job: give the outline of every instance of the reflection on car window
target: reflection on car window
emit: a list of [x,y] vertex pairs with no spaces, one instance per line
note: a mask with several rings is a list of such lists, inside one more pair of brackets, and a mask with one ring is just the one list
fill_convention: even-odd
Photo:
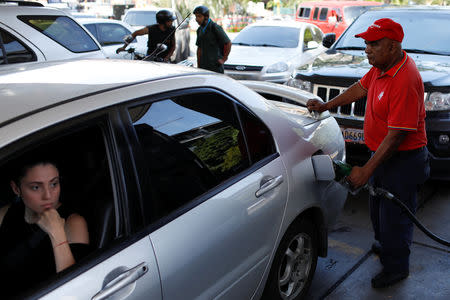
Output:
[[[36,55],[27,47],[23,44],[17,39],[9,33],[0,28],[0,59],[0,64],[6,64],[27,62],[36,61],[37,59]],[[4,49],[6,52],[6,60],[5,56]],[[1,44],[3,44],[3,47],[1,47]]]
[[240,172],[250,165],[243,134],[237,116],[233,102],[229,99],[221,95],[210,93],[201,93],[181,96],[130,109],[130,113],[140,144],[145,161],[150,173],[150,183],[153,196],[157,202],[158,217],[167,214],[186,203]]
[[[87,223],[88,239],[85,243],[71,242],[70,232],[66,232],[66,236],[69,243],[70,250],[75,260],[75,264],[69,268],[75,268],[77,263],[84,260],[97,249],[106,247],[115,237],[115,213],[110,170],[105,145],[103,132],[99,126],[92,126],[85,129],[62,136],[52,136],[51,140],[39,141],[38,146],[32,147],[28,145],[24,147],[25,152],[20,151],[13,157],[4,157],[0,163],[0,187],[1,199],[0,208],[5,212],[0,224],[0,277],[2,289],[1,293],[2,299],[12,296],[24,299],[18,295],[33,288],[41,288],[56,278],[56,270],[55,257],[52,244],[47,233],[32,221],[26,222],[24,217],[27,205],[25,199],[26,195],[20,198],[16,197],[11,188],[10,183],[14,176],[15,171],[27,161],[37,163],[41,167],[49,162],[58,172],[58,184],[60,191],[59,197],[54,198],[60,203],[55,209],[60,217],[64,218],[67,226],[69,217],[75,216]],[[44,159],[45,164],[41,164],[35,158]],[[34,207],[32,212],[39,214]]]
[[320,20],[327,20],[327,18],[328,8],[322,8],[320,12],[319,19]]
[[122,26],[118,24],[108,24],[106,23],[104,24],[101,23],[96,26],[98,26],[98,30],[99,40],[102,46],[112,45],[117,44],[123,44],[123,38],[127,35],[132,34],[129,30]]
[[146,26],[156,24],[156,15],[157,11],[131,11],[126,14],[124,21],[132,26]]
[[80,25],[70,18],[65,16],[42,16],[35,15],[31,16],[19,16],[18,18],[24,22],[50,38],[69,50],[76,53],[96,51],[100,49],[99,48],[92,38],[88,35]]
[[252,27],[248,27],[241,31],[233,40],[233,44],[247,44],[251,46],[270,46],[286,48],[297,48],[299,41],[299,28],[286,27],[272,26],[256,26]]

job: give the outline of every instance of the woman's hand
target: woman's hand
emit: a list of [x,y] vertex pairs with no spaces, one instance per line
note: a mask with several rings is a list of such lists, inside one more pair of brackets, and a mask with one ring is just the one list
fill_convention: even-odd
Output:
[[36,223],[42,230],[48,234],[53,244],[57,244],[67,240],[64,225],[65,225],[65,221],[54,208],[46,210],[39,215],[39,219]]

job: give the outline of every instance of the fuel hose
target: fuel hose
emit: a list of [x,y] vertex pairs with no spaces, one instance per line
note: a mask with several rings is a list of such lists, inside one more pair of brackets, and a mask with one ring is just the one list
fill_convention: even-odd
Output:
[[367,184],[367,188],[372,195],[379,195],[384,197],[387,199],[392,201],[403,209],[407,214],[411,221],[423,232],[429,237],[435,241],[450,248],[450,242],[436,235],[426,228],[416,217],[407,206],[391,193],[388,191],[381,188],[375,188]]
[[423,232],[430,238],[439,243],[448,247],[450,247],[450,242],[436,235],[426,228],[416,217],[410,210],[407,206],[391,193],[383,188],[376,187],[376,188],[368,184],[355,190],[351,188],[350,184],[347,182],[346,178],[351,172],[352,166],[342,161],[334,160],[333,165],[335,173],[335,180],[337,181],[347,188],[354,195],[358,193],[362,189],[367,189],[372,196],[379,195],[384,197],[387,199],[392,201],[403,209],[412,222]]

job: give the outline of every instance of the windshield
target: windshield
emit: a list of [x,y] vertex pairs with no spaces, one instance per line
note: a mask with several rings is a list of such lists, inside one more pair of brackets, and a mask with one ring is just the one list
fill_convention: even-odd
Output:
[[251,27],[248,27],[241,31],[233,40],[233,44],[248,46],[263,46],[270,47],[293,48],[297,48],[299,41],[299,28],[286,27],[274,26],[255,26]]
[[351,6],[347,7],[344,7],[344,13],[347,24],[351,24],[357,17],[365,11],[374,6]]
[[137,11],[135,12],[131,11],[127,13],[125,18],[124,19],[125,22],[133,26],[144,26],[156,24],[156,11]]
[[437,10],[424,12],[425,11],[410,10],[412,11],[398,11],[394,12],[382,11],[373,11],[367,12],[357,19],[340,38],[334,47],[338,50],[343,48],[352,49],[365,49],[365,44],[363,38],[354,38],[355,34],[363,32],[376,20],[382,18],[390,18],[402,25],[405,35],[402,44],[402,48],[406,51],[410,50],[415,53],[432,53],[444,55],[450,55],[450,36],[449,32],[450,24],[450,14],[447,12],[441,12]]

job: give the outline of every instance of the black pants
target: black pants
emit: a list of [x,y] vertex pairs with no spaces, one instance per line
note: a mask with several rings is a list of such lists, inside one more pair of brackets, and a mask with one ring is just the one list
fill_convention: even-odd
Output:
[[[409,263],[410,247],[413,236],[413,223],[402,209],[392,201],[380,196],[370,196],[370,210],[371,218],[376,240],[380,242],[382,249],[380,256],[380,260],[386,272],[396,272],[409,271]],[[377,168],[370,181],[373,186],[384,188],[393,194],[403,202],[415,214],[417,207],[417,190],[419,185],[425,182],[429,175],[429,161],[427,147],[410,151],[399,151]]]

